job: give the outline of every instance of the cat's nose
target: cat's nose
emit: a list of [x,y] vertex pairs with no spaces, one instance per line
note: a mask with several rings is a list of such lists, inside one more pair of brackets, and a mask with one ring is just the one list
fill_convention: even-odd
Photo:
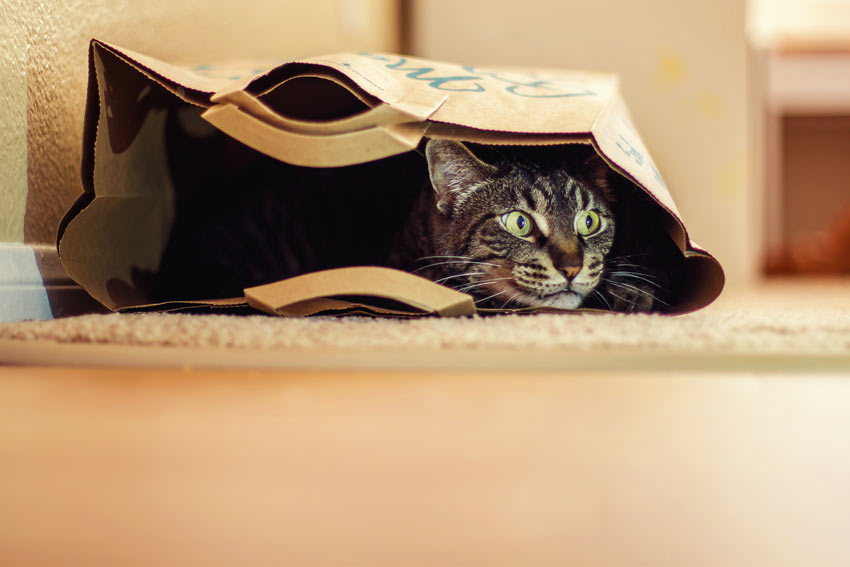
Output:
[[563,272],[567,279],[571,279],[575,277],[579,273],[581,269],[581,265],[568,265],[564,266],[560,266],[559,269]]

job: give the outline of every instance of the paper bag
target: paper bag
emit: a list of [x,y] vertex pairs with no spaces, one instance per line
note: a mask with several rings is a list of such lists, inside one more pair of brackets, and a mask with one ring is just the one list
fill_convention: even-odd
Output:
[[[379,315],[466,314],[476,311],[471,301],[437,300],[401,296],[404,289],[425,290],[438,284],[407,285],[418,277],[408,274],[372,294],[367,282],[376,282],[376,267],[348,273],[364,285],[333,288],[339,274],[316,275],[285,286],[286,292],[248,290],[244,299],[151,304],[150,289],[170,233],[175,213],[174,154],[191,148],[168,150],[164,142],[171,122],[183,120],[185,129],[198,131],[198,139],[214,135],[233,139],[270,157],[299,166],[327,168],[377,161],[416,150],[430,137],[491,145],[534,146],[587,143],[611,168],[647,192],[656,204],[665,229],[685,257],[682,283],[668,312],[681,313],[701,308],[717,298],[725,277],[718,261],[691,241],[667,188],[631,122],[614,76],[572,71],[479,68],[387,54],[346,53],[288,62],[251,62],[222,65],[177,66],[95,40],[91,44],[82,172],[83,193],[61,222],[58,239],[60,257],[68,274],[109,309],[213,307],[231,308],[245,303],[268,312],[293,315],[321,312],[366,312]],[[368,305],[360,300],[371,295],[402,303],[412,309]]]

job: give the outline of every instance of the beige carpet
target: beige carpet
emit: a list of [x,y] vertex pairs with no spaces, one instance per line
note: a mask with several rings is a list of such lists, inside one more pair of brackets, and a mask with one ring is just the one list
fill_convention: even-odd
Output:
[[[531,353],[599,353],[600,358],[626,354],[685,355],[705,358],[734,356],[829,357],[850,360],[850,280],[821,280],[817,281],[775,281],[752,288],[727,290],[716,303],[701,311],[678,317],[651,315],[589,314],[477,317],[473,318],[397,320],[356,317],[296,319],[252,316],[161,314],[124,314],[92,315],[48,321],[31,321],[0,324],[0,360],[21,362],[15,351],[37,345],[43,350],[53,345],[101,345],[167,348],[286,354],[277,361],[305,361],[297,353],[323,353],[324,360],[334,353],[360,353],[360,364],[376,357],[391,356],[401,353],[447,351],[489,353],[493,364],[505,358],[532,360]],[[205,364],[194,352],[192,364]],[[427,354],[419,363],[432,363]]]

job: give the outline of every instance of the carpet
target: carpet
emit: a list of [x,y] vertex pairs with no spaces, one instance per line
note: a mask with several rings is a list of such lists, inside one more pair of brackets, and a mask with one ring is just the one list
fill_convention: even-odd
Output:
[[[781,367],[794,358],[804,367],[814,359],[833,361],[829,368],[843,369],[850,358],[850,281],[843,279],[822,280],[779,280],[725,292],[714,304],[699,312],[675,317],[641,314],[565,314],[511,315],[467,318],[377,319],[363,317],[290,319],[262,316],[163,314],[158,313],[90,315],[45,321],[28,321],[0,324],[0,361],[21,362],[21,349],[44,353],[71,346],[145,347],[184,353],[188,360],[169,358],[173,364],[251,365],[244,355],[260,356],[256,364],[309,366],[326,364],[381,365],[380,359],[427,367],[441,364],[433,358],[443,356],[460,363],[451,353],[462,353],[471,365],[528,364],[539,366],[545,359],[560,367],[568,367],[580,357],[579,367],[597,366],[613,359],[626,367],[634,360],[669,360],[676,357],[707,362],[717,359],[771,357]],[[221,351],[228,351],[231,358],[221,359]],[[144,355],[135,361],[144,365]]]

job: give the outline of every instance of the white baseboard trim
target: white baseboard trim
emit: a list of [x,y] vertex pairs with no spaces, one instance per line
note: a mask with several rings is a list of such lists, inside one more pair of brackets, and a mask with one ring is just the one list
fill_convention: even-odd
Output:
[[9,243],[0,243],[0,322],[7,321],[15,321],[27,319],[52,319],[53,315],[44,281],[40,272],[34,248],[26,245]]

